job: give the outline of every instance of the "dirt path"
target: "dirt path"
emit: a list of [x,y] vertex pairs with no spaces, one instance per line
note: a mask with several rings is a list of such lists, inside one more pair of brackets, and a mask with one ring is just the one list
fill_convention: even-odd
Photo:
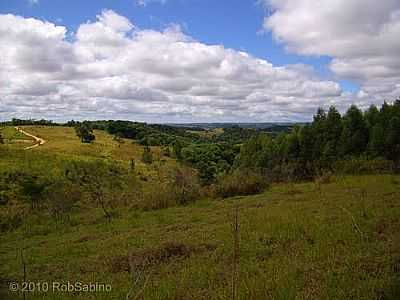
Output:
[[33,135],[25,131],[18,127],[15,127],[16,130],[23,134],[32,138],[36,141],[36,144],[35,144],[31,146],[23,148],[26,150],[31,149],[42,145],[47,142],[43,139]]

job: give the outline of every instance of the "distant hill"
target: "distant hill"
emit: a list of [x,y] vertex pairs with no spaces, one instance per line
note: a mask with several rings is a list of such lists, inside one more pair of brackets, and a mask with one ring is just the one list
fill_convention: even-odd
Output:
[[228,128],[237,127],[244,128],[263,129],[290,128],[296,125],[303,125],[307,123],[283,122],[279,122],[275,123],[269,122],[263,123],[166,123],[165,125],[176,127],[195,128],[207,129],[224,128]]

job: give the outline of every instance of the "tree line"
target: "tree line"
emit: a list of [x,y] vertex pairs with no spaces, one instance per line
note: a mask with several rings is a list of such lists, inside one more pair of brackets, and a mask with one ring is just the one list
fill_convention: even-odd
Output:
[[379,160],[384,164],[393,166],[398,168],[400,159],[400,100],[396,100],[393,104],[385,103],[379,108],[374,105],[364,112],[355,105],[351,106],[343,116],[338,111],[333,105],[326,111],[320,107],[310,123],[303,126],[295,126],[290,133],[281,134],[274,138],[266,134],[260,134],[244,143],[239,154],[236,159],[235,168],[247,168],[261,171],[277,179],[296,179],[309,178],[327,170],[333,170],[339,161],[349,164],[355,159],[361,159],[366,161]]

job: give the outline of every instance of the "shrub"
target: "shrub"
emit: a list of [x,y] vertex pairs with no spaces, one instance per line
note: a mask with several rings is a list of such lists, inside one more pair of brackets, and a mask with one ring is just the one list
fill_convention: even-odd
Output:
[[142,204],[141,202],[138,207],[146,210],[155,209],[161,209],[178,205],[185,205],[189,203],[194,202],[200,198],[200,187],[197,176],[193,170],[185,167],[178,167],[171,169],[167,169],[167,173],[160,176],[160,181],[157,182],[157,188],[154,188],[154,183],[149,184],[144,190]]
[[236,170],[236,171],[221,178],[220,179],[215,186],[215,196],[225,198],[240,195],[250,195],[259,193],[265,190],[268,186],[267,180],[261,175],[252,171],[248,170]]
[[81,198],[81,191],[78,185],[75,185],[68,181],[64,180],[58,180],[50,185],[46,190],[46,204],[49,211],[52,216],[56,219],[61,219],[65,217],[69,218],[69,214],[70,214],[74,206]]
[[178,204],[184,205],[195,201],[199,198],[200,194],[200,188],[197,176],[193,170],[188,168],[180,167],[179,169],[178,167],[172,170],[172,184],[174,191],[175,198]]
[[98,160],[94,161],[72,161],[66,170],[66,179],[73,185],[79,185],[83,198],[87,200],[90,205],[94,204],[98,207],[101,207],[105,216],[109,221],[112,217],[113,205],[121,195],[125,188],[129,179],[128,175],[128,171],[119,164],[115,162],[110,162]]
[[156,188],[152,187],[152,188],[147,187],[147,189],[144,189],[143,200],[138,203],[138,208],[145,210],[154,210],[167,208],[176,205],[175,193],[173,187],[169,183],[165,182],[163,183],[159,183]]
[[151,151],[150,147],[146,145],[144,148],[144,150],[142,156],[142,161],[146,164],[152,164],[153,160],[152,152]]

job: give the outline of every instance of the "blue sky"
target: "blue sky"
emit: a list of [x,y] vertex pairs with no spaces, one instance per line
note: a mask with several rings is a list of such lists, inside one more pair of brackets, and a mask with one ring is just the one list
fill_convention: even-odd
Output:
[[[164,3],[156,0],[150,1],[145,5],[141,5],[133,0],[104,0],[88,1],[72,0],[68,1],[60,0],[39,0],[36,4],[27,0],[13,0],[9,1],[1,0],[0,5],[0,11],[4,13],[11,13],[27,17],[33,17],[63,25],[72,31],[76,31],[81,23],[91,20],[104,9],[111,9],[128,18],[137,26],[143,29],[155,29],[160,30],[170,24],[178,24],[182,27],[183,31],[195,39],[207,44],[221,44],[226,47],[245,51],[257,57],[265,59],[278,66],[301,63],[313,66],[317,72],[323,76],[330,76],[330,72],[326,66],[330,61],[330,56],[301,56],[284,50],[284,45],[277,43],[273,38],[270,32],[264,30],[262,26],[264,18],[268,12],[263,5],[254,0],[232,0],[226,1],[204,0],[171,0]],[[341,85],[345,88],[354,89],[355,85],[343,79]]]
[[[112,118],[124,118],[151,121],[268,121],[309,120],[317,106],[336,105],[341,111],[354,103],[364,108],[373,103],[379,104],[384,100],[393,100],[400,92],[400,73],[398,69],[400,44],[395,42],[400,22],[400,2],[395,0],[386,0],[379,4],[373,0],[347,0],[330,1],[294,0],[98,0],[94,1],[34,0],[0,0],[0,43],[2,43],[3,73],[8,89],[0,93],[0,118],[5,119],[12,113],[22,116],[44,115],[56,119],[72,117],[83,118],[95,118],[107,114]],[[48,109],[30,108],[32,101]],[[197,66],[205,68],[197,72],[190,71]],[[14,72],[16,78],[10,78],[9,72]],[[31,25],[29,18],[39,21]],[[159,65],[170,70],[169,75]],[[251,57],[243,57],[242,51]],[[38,42],[32,47],[31,40]]]

